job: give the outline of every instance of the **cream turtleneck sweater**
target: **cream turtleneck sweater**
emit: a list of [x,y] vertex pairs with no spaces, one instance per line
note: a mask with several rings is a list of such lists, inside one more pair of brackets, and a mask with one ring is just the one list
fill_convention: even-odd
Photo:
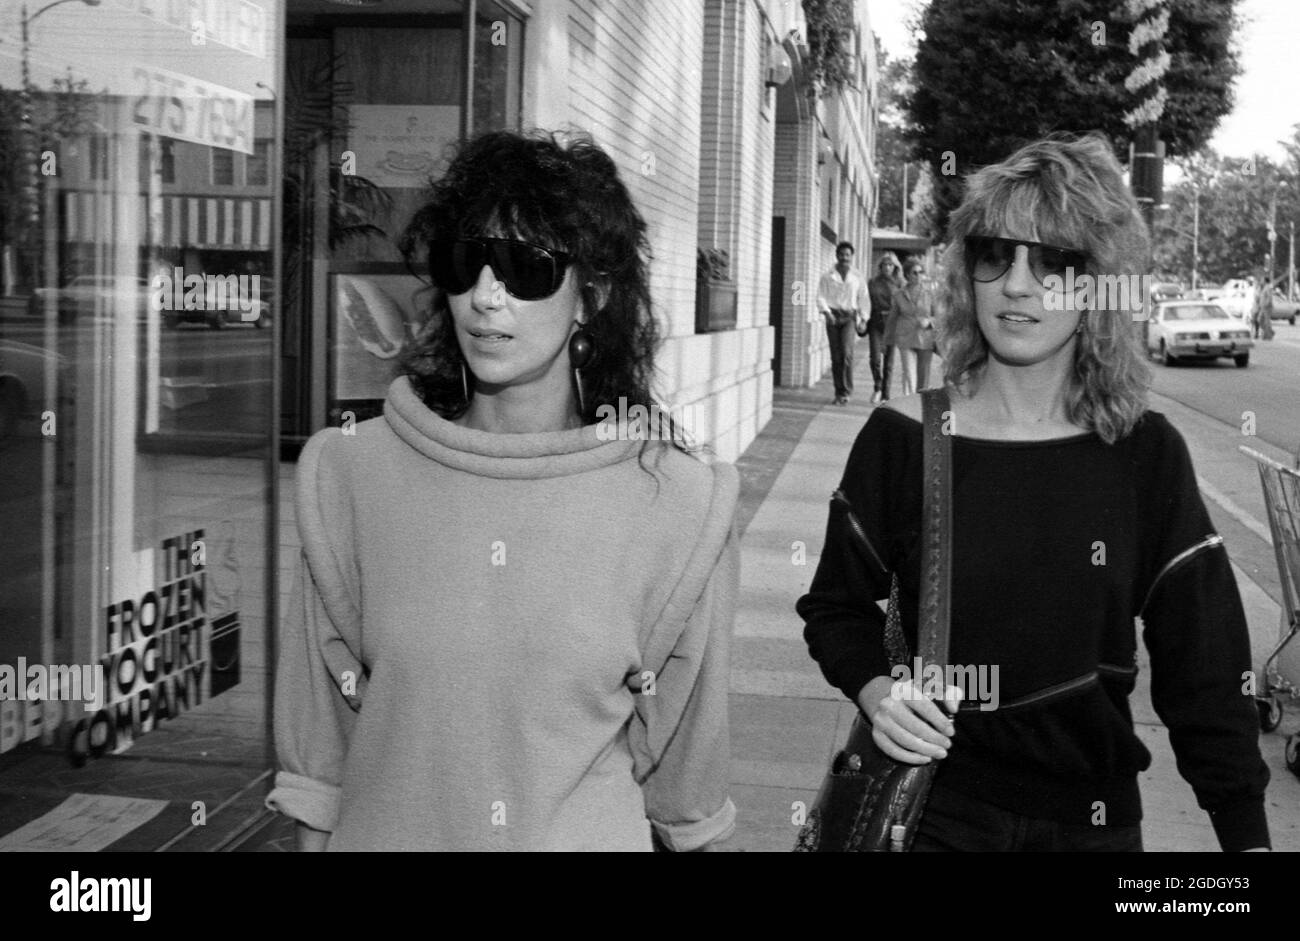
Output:
[[732,528],[739,478],[730,464],[706,464],[661,442],[601,441],[595,425],[569,431],[513,435],[470,430],[442,419],[421,402],[406,377],[393,382],[382,418],[357,424],[352,435],[330,428],[310,439],[299,460],[297,508],[303,551],[294,595],[282,628],[275,697],[275,729],[281,768],[267,805],[331,835],[330,850],[649,850],[649,820],[669,847],[689,850],[730,835],[736,814],[728,795],[728,647],[738,581],[738,552]]

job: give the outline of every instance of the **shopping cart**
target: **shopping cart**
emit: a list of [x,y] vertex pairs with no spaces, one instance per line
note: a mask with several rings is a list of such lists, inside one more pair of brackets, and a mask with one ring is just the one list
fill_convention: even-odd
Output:
[[[1280,579],[1282,597],[1280,639],[1266,659],[1261,672],[1263,687],[1256,695],[1262,729],[1266,732],[1275,731],[1282,719],[1284,695],[1292,699],[1300,698],[1300,645],[1291,644],[1300,631],[1300,453],[1295,467],[1289,467],[1243,445],[1240,450],[1256,461],[1261,479]],[[1300,733],[1289,736],[1286,745],[1286,763],[1291,771],[1300,776]]]

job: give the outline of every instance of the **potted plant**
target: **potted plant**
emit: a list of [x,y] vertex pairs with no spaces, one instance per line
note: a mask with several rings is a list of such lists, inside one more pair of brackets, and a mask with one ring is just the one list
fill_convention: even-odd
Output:
[[697,255],[696,333],[733,329],[736,324],[737,286],[729,277],[729,257],[727,251],[717,248],[698,248]]

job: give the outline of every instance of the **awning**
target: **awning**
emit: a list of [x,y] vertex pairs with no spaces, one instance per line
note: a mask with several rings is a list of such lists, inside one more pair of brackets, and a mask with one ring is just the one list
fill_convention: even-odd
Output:
[[[67,242],[107,243],[117,239],[134,237],[138,243],[154,247],[270,251],[272,236],[272,202],[269,198],[167,195],[151,200],[146,196],[114,196],[110,194],[72,191],[63,193]],[[123,217],[115,218],[114,207]]]
[[931,246],[930,240],[926,237],[889,229],[873,229],[872,234],[872,249],[873,253],[892,251],[900,253],[925,253]]

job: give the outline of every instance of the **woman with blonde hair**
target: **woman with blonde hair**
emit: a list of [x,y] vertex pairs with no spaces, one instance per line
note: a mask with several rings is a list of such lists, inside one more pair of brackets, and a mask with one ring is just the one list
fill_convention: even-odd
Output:
[[889,398],[893,345],[892,333],[893,313],[892,295],[895,289],[903,287],[902,267],[896,255],[891,251],[884,251],[877,262],[877,274],[867,282],[871,308],[868,330],[870,363],[875,387],[872,400],[873,404]]
[[1185,776],[1226,851],[1269,846],[1263,797],[1269,773],[1259,754],[1256,708],[1241,682],[1251,665],[1249,634],[1229,559],[1203,505],[1185,442],[1165,417],[1146,406],[1147,369],[1136,341],[1133,311],[1090,303],[1086,285],[1103,275],[1136,275],[1147,255],[1147,233],[1109,144],[1092,136],[1036,142],[970,177],[964,201],[952,216],[945,374],[952,445],[951,631],[946,686],[910,677],[886,651],[884,614],[877,604],[897,576],[903,636],[915,651],[920,567],[922,443],[919,395],[874,411],[851,451],[812,588],[798,603],[811,653],[826,674],[870,719],[874,744],[900,763],[939,763],[914,850],[1141,850],[1139,776],[1152,758],[1135,731],[1128,701],[1137,676],[1135,619],[1141,618],[1151,662],[1151,694]]

